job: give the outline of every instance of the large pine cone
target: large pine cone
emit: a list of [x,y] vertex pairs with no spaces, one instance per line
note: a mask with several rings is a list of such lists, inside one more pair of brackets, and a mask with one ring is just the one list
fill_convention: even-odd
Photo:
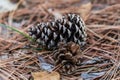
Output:
[[61,43],[59,43],[58,47],[59,48],[54,51],[53,52],[53,58],[55,61],[55,65],[57,65],[61,64],[62,66],[59,71],[66,74],[72,74],[72,72],[74,72],[76,68],[77,65],[80,64],[81,60],[80,62],[80,57],[82,54],[80,48],[80,46],[79,45],[74,43],[75,42],[68,42],[67,44]]
[[69,15],[65,16],[61,19],[56,20],[52,22],[53,21],[45,23],[41,23],[37,25],[30,28],[29,29],[28,31],[30,36],[33,38],[40,44],[47,47],[49,49],[55,47],[56,47],[59,42],[68,42],[72,41],[80,45],[81,46],[83,46],[85,44],[86,40],[86,38],[85,25],[83,21],[80,17],[79,15],[73,14],[67,14]]

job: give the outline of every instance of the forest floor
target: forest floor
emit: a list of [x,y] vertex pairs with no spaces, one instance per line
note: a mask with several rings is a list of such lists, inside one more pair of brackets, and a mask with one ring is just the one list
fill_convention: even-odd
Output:
[[[10,0],[13,4],[17,4],[17,6],[16,10],[10,11],[11,12],[0,13],[0,23],[9,26],[11,26],[16,29],[26,34],[29,27],[33,25],[35,25],[40,22],[44,22],[49,21],[55,18],[58,18],[68,13],[76,13],[80,15],[83,19],[84,20],[86,25],[87,39],[87,43],[84,47],[82,51],[82,65],[78,66],[78,68],[74,74],[66,75],[65,75],[56,71],[60,68],[57,66],[51,65],[49,62],[52,61],[51,55],[52,51],[51,51],[37,47],[38,46],[34,44],[28,39],[15,30],[11,30],[5,27],[1,26],[0,27],[0,80],[34,80],[47,80],[59,80],[59,78],[51,79],[46,78],[44,79],[38,78],[38,76],[36,76],[36,72],[49,71],[50,70],[53,72],[57,72],[57,75],[53,74],[57,77],[59,77],[63,80],[120,80],[120,1],[118,0]],[[38,73],[39,76],[42,73]],[[53,69],[51,66],[55,67]],[[49,75],[49,76],[53,76],[54,75]],[[47,69],[46,67],[47,64]],[[49,70],[48,69],[49,66]]]

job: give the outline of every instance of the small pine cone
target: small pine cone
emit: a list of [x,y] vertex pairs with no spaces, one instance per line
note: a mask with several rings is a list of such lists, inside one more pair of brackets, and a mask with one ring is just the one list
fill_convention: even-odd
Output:
[[49,49],[56,47],[59,42],[68,42],[72,41],[80,45],[81,46],[83,46],[85,44],[86,40],[86,38],[85,25],[83,21],[80,17],[79,15],[73,14],[67,14],[69,15],[65,16],[61,19],[56,20],[52,22],[53,21],[45,23],[41,23],[37,25],[30,28],[29,29],[28,31],[30,36],[36,40],[37,42],[43,46],[45,46]]
[[69,42],[66,44],[65,44],[62,42],[60,42],[58,46],[58,50],[57,48],[54,52],[53,50],[53,58],[55,61],[55,65],[61,64],[62,66],[62,68],[60,70],[61,72],[69,74],[75,70],[76,69],[75,66],[77,66],[78,63],[80,63],[80,59],[79,59],[78,55],[82,55],[81,54],[80,46],[79,45],[74,43],[75,42]]

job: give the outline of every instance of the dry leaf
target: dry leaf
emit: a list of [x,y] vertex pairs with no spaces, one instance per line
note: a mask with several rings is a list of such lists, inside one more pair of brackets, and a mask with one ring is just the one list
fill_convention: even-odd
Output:
[[57,72],[50,72],[52,73],[45,71],[41,71],[43,72],[36,72],[32,73],[32,75],[34,79],[35,80],[60,80],[60,74]]
[[84,22],[87,18],[89,13],[92,8],[92,4],[89,2],[90,3],[82,4],[78,10],[78,14],[79,12],[81,16],[84,20]]

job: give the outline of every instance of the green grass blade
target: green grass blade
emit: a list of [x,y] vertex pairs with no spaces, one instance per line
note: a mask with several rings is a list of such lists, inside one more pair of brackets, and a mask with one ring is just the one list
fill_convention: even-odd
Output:
[[0,26],[7,28],[16,32],[22,35],[32,41],[34,41],[30,36],[23,32],[13,27],[5,25],[6,24],[0,24]]

